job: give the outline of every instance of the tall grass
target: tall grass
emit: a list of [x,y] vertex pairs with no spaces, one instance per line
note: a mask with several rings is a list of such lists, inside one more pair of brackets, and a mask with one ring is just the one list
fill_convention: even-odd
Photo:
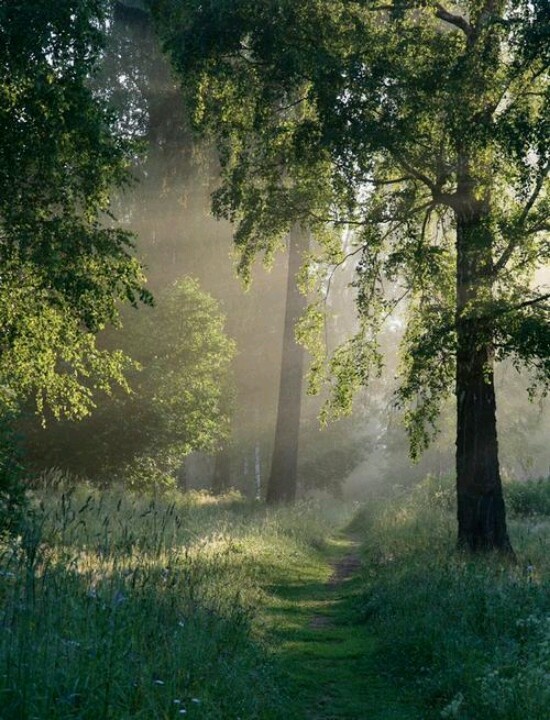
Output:
[[530,480],[523,482],[508,482],[505,487],[507,503],[511,512],[517,516],[533,516],[550,515],[550,478],[539,478]]
[[[323,508],[311,502],[273,512],[231,494],[219,499],[199,494],[130,495],[118,489],[102,492],[83,484],[73,487],[66,482],[33,491],[32,510],[18,537],[0,540],[0,716],[1,720],[140,719],[285,720],[293,715],[289,684],[265,638],[273,642],[268,609],[281,604],[272,588],[299,580],[310,568],[326,570],[325,540],[349,518],[349,508],[333,502]],[[421,719],[454,718],[461,720],[548,720],[550,704],[550,521],[538,493],[548,493],[544,482],[529,490],[529,502],[512,504],[511,532],[518,559],[517,565],[492,557],[473,558],[456,553],[453,487],[433,478],[394,500],[370,503],[356,518],[352,529],[364,535],[364,563],[355,618],[348,631],[375,637],[379,672],[388,676],[388,685],[412,699],[411,707],[422,707]]]
[[541,513],[535,518],[514,517],[511,521],[511,533],[518,560],[516,565],[495,557],[474,558],[456,553],[453,491],[450,484],[430,478],[411,494],[366,512],[355,523],[365,534],[366,542],[361,609],[365,624],[380,637],[379,658],[381,671],[390,675],[400,687],[416,696],[425,711],[424,718],[456,718],[464,720],[547,720],[550,715],[550,558],[549,553],[550,519]]
[[320,513],[310,505],[270,513],[233,495],[217,500],[201,494],[141,498],[114,491],[102,493],[84,485],[36,492],[33,511],[20,537],[0,546],[0,718],[32,720],[156,718],[268,719],[285,717],[285,697],[276,668],[257,630],[256,615],[263,602],[262,579],[284,574],[286,563],[304,558],[317,547],[341,518]]

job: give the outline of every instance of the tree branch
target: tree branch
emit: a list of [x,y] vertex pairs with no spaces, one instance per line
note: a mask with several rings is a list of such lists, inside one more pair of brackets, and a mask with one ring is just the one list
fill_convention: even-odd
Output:
[[550,222],[544,222],[535,225],[527,230],[526,229],[525,235],[533,235],[542,232],[550,232]]
[[501,311],[501,312],[495,314],[504,314],[527,307],[539,304],[546,300],[550,299],[550,293],[536,297]]
[[364,250],[364,246],[360,244],[360,246],[346,254],[339,262],[333,265],[328,276],[327,281],[327,286],[324,301],[326,305],[330,292],[332,281],[335,274],[338,269],[343,266],[346,261]]
[[305,95],[286,105],[275,108],[275,112],[279,113],[284,112],[295,107],[304,102],[309,98]]
[[437,3],[436,6],[436,17],[437,17],[445,22],[454,26],[463,31],[467,38],[470,39],[473,35],[473,28],[463,16],[454,14],[446,10],[441,4]]
[[375,179],[369,181],[374,187],[385,186],[394,184],[398,184],[414,179],[411,175],[408,175],[393,179],[381,180],[373,180]]
[[[463,16],[452,13],[445,8],[440,3],[436,3],[435,6],[436,11],[435,16],[449,24],[450,24],[463,31],[469,40],[474,34],[474,29]],[[396,10],[395,5],[389,4],[385,4],[367,8],[370,12],[378,12],[383,11],[388,12],[392,12]],[[399,4],[399,9],[406,10],[414,10],[418,9],[418,3],[411,2],[410,4]]]
[[402,166],[404,170],[416,179],[422,182],[430,189],[433,194],[439,193],[439,189],[434,181],[430,179],[427,175],[417,170],[401,155],[395,154],[396,161]]
[[[495,276],[506,265],[517,246],[519,245],[522,234],[518,231],[525,223],[531,210],[536,202],[543,188],[546,179],[550,170],[550,164],[547,164],[540,175],[532,192],[518,220],[517,227],[518,232],[514,233],[514,237],[510,241],[499,259],[495,264],[493,270]],[[535,230],[531,229],[527,234],[532,234],[543,231],[545,228],[544,224]]]

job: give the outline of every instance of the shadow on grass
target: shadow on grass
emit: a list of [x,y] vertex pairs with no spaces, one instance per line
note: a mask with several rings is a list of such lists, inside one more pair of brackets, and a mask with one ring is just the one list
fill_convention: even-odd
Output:
[[36,568],[12,565],[0,578],[0,717],[4,720],[70,720],[174,719],[183,715],[190,719],[259,720],[278,720],[285,717],[277,673],[263,646],[251,633],[251,609],[240,597],[238,589],[222,588],[218,577],[199,568],[189,570],[184,564],[170,568],[140,566],[95,576],[91,570],[86,576],[66,564],[39,564]]
[[[309,572],[304,579],[265,588],[271,598],[265,615],[271,645],[277,648],[277,657],[287,671],[292,703],[287,709],[287,720],[422,720],[422,714],[405,699],[398,699],[399,689],[392,685],[379,663],[378,641],[361,618],[360,600],[363,587],[360,574],[335,584],[327,582],[329,574],[325,565],[324,580]],[[346,555],[346,544],[340,543],[329,551],[333,566]]]

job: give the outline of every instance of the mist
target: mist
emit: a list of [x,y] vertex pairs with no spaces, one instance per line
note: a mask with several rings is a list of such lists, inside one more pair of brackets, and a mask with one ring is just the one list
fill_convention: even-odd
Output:
[[[96,81],[100,91],[117,109],[122,129],[141,143],[133,171],[135,182],[114,200],[115,220],[136,235],[136,254],[144,263],[148,287],[155,297],[184,277],[197,279],[200,289],[214,298],[225,319],[225,331],[237,346],[224,395],[229,424],[226,440],[213,442],[209,450],[186,452],[177,475],[179,484],[189,488],[212,488],[222,450],[226,484],[252,497],[265,495],[273,451],[283,347],[288,259],[284,246],[267,264],[256,258],[248,288],[236,272],[238,259],[233,240],[234,228],[226,221],[216,220],[211,213],[211,195],[218,185],[219,169],[214,151],[193,135],[179,88],[161,51],[148,16],[138,9],[117,4],[101,76]],[[370,489],[414,484],[427,474],[449,476],[454,474],[454,406],[450,400],[444,403],[437,434],[418,463],[411,463],[401,412],[394,402],[404,306],[388,319],[380,341],[385,363],[382,375],[356,397],[352,416],[321,426],[318,418],[326,393],[314,398],[306,393],[306,376],[302,383],[298,463],[298,493],[329,492],[361,499]],[[544,475],[550,466],[550,414],[548,401],[536,397],[530,402],[526,390],[530,382],[506,362],[497,369],[498,419],[503,477],[525,479]],[[331,349],[346,339],[357,326],[352,283],[357,260],[351,256],[333,275],[328,297],[326,339]],[[65,442],[60,445],[51,428],[43,431],[34,427],[30,443],[36,469],[53,465],[75,471]],[[120,338],[131,337],[138,315],[158,313],[157,307],[124,310],[124,329],[107,334],[107,344],[117,346]],[[81,438],[91,434],[92,425],[75,430],[67,422],[61,434],[76,444],[87,442]],[[342,242],[351,243],[354,235],[347,230]],[[100,430],[108,439],[109,429]]]
[[548,11],[546,2],[374,3],[297,0],[75,0],[0,2],[0,608],[0,715],[2,720],[155,718],[202,720],[548,719],[550,704],[550,400],[550,304],[550,180]]

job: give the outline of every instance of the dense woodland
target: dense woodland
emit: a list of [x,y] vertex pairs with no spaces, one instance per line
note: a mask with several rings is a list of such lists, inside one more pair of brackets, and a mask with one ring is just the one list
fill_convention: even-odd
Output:
[[550,711],[550,519],[550,54],[550,9],[547,0],[393,0],[56,0],[0,0],[0,537],[0,719],[133,718],[206,718],[546,720]]

